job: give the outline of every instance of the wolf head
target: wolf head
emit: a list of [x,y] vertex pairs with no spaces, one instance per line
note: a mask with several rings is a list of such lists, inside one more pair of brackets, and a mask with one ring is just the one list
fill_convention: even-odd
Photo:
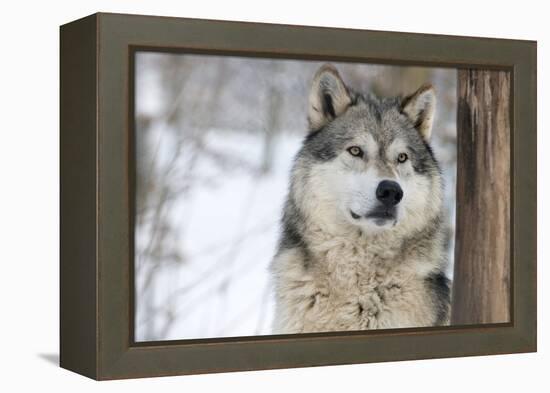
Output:
[[420,229],[440,214],[442,202],[442,180],[440,170],[429,144],[436,103],[435,93],[431,86],[423,86],[407,97],[379,98],[371,94],[361,94],[347,87],[334,66],[326,65],[318,70],[314,77],[309,97],[308,119],[310,130],[296,159],[291,187],[292,203],[304,214],[306,219],[315,221],[324,227],[359,228],[364,234],[403,229]]

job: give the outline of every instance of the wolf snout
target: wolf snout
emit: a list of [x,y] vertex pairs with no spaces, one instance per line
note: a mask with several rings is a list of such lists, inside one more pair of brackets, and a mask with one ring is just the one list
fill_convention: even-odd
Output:
[[382,180],[379,184],[376,190],[376,196],[379,201],[386,207],[391,207],[395,206],[402,200],[403,196],[403,190],[397,182],[388,180]]

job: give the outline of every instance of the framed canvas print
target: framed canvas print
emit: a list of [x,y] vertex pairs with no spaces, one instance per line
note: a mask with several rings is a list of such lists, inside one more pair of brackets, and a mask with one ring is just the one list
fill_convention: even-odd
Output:
[[525,352],[536,351],[536,42],[524,41],[201,20],[99,13],[61,26],[61,366],[95,379],[109,379]]

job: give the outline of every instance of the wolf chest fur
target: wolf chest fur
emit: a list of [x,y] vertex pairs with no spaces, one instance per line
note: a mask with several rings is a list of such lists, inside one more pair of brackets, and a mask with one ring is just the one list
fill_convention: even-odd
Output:
[[431,86],[424,86],[410,96],[383,99],[351,90],[332,66],[324,65],[314,77],[309,97],[308,116],[310,131],[296,157],[282,219],[282,232],[277,252],[271,266],[275,290],[276,306],[274,333],[294,333],[447,325],[449,317],[450,282],[443,273],[446,262],[446,228],[442,205],[442,175],[429,143],[435,109],[435,94]]

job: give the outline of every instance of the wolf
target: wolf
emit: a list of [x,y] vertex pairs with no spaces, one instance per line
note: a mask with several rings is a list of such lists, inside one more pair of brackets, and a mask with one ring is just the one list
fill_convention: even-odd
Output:
[[277,250],[270,266],[275,291],[275,310],[273,333],[279,334],[436,326],[449,324],[451,282],[445,275],[447,237],[443,205],[443,180],[440,168],[430,145],[430,140],[436,105],[436,95],[432,86],[424,85],[411,95],[383,99],[369,93],[360,93],[347,86],[334,66],[326,63],[314,75],[309,95],[308,112],[309,132],[294,160],[287,199],[283,209],[281,234]]

